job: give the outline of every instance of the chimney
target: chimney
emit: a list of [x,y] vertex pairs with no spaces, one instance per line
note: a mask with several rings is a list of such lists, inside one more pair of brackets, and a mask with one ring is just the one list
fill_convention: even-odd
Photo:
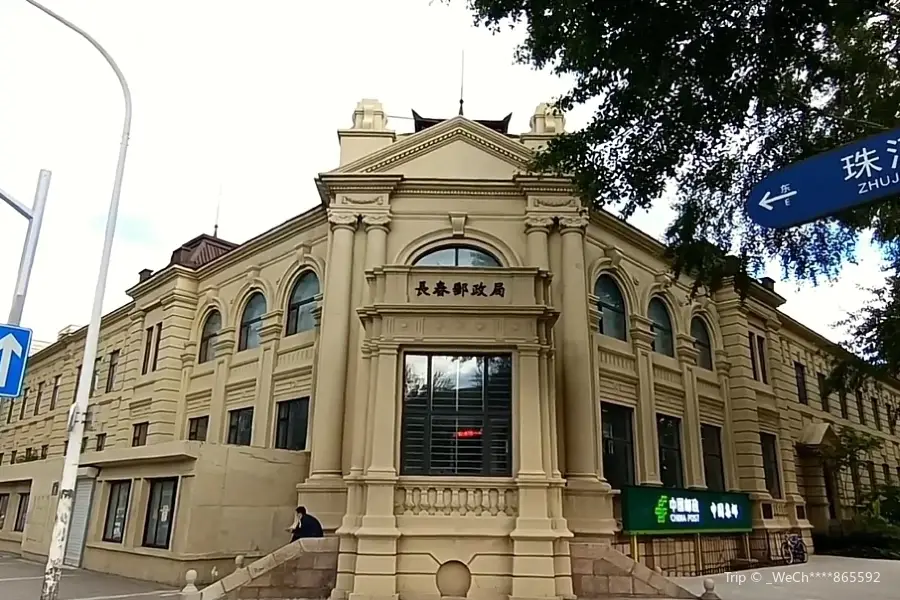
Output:
[[775,282],[773,278],[768,277],[764,277],[760,279],[760,284],[767,290],[774,292],[775,290]]
[[139,271],[139,284],[149,279],[153,275],[153,271],[146,268]]

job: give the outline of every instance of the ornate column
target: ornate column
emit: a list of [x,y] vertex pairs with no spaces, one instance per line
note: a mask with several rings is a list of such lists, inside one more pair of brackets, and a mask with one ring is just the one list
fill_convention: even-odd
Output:
[[225,438],[226,394],[226,387],[236,344],[235,339],[235,329],[230,327],[221,329],[214,340],[215,363],[214,367],[213,386],[210,403],[209,420],[207,435],[207,441],[211,443],[222,443]]
[[[369,396],[370,389],[374,386],[372,358],[373,354],[370,340],[371,334],[360,322],[359,331],[358,365],[356,372],[355,395],[351,409],[347,411],[348,418],[352,419],[352,431],[350,473],[345,479],[348,485],[347,510],[337,535],[347,535],[347,539],[342,541],[345,551],[355,553],[356,539],[349,536],[359,525],[362,515],[365,510],[362,478],[366,465],[366,450],[367,430],[372,418]],[[362,217],[366,232],[365,271],[383,265],[386,261],[386,246],[390,220],[390,216],[386,214],[369,214]],[[369,285],[364,285],[362,305],[372,304],[373,299]],[[344,595],[352,588],[352,574],[349,581],[341,581],[335,590],[341,589]]]
[[737,463],[735,450],[733,426],[733,419],[730,393],[729,378],[730,364],[725,350],[719,349],[715,351],[715,366],[719,384],[720,394],[724,407],[724,422],[722,430],[723,460],[723,466],[725,474],[725,485],[727,491],[737,491],[741,489],[737,472]]
[[707,488],[703,460],[700,412],[695,371],[699,354],[694,345],[694,340],[691,336],[684,334],[677,334],[678,355],[681,360],[683,385],[685,397],[684,420],[683,433],[685,448],[685,484],[687,488]]
[[318,370],[314,402],[311,451],[310,482],[325,479],[340,479],[342,475],[341,454],[345,399],[344,388],[347,369],[351,308],[351,280],[349,276],[353,262],[353,243],[359,215],[333,212],[329,214],[332,232],[325,287],[322,325],[318,360],[321,366]]
[[584,233],[589,219],[581,214],[559,217],[559,225],[562,239],[562,339],[564,386],[566,469],[566,478],[570,481],[600,482],[602,478],[602,466],[599,456],[597,405],[593,396],[593,378],[591,370],[591,334],[588,325],[588,295],[585,270],[584,245]]
[[552,217],[540,215],[527,215],[525,221],[525,227],[527,244],[526,253],[526,263],[531,266],[549,270],[549,261],[548,238],[550,230],[553,224]]
[[637,433],[638,449],[636,458],[637,466],[637,483],[645,485],[661,485],[659,455],[653,361],[651,344],[654,338],[650,328],[650,321],[645,317],[633,314],[631,318],[631,333],[639,378],[637,414]]

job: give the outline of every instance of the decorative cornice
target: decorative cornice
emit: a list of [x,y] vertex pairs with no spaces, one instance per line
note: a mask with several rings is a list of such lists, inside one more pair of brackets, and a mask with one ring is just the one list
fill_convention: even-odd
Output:
[[337,204],[342,205],[376,205],[381,206],[387,203],[385,194],[356,195],[352,196],[342,194],[342,195],[337,196]]
[[421,197],[436,197],[491,198],[522,198],[522,192],[509,182],[485,180],[455,180],[447,179],[443,180],[425,179],[405,179],[396,189],[392,197],[410,196]]
[[518,174],[513,177],[513,181],[522,193],[528,195],[565,196],[570,200],[576,196],[576,188],[570,178],[549,176],[522,174]]
[[376,173],[409,161],[418,154],[424,154],[458,139],[461,139],[516,166],[522,170],[527,169],[533,157],[533,152],[522,144],[463,117],[458,116],[400,140],[373,153],[341,167],[333,173]]

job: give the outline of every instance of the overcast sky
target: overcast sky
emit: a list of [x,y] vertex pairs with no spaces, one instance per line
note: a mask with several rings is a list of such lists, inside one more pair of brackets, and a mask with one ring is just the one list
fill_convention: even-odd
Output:
[[[501,118],[512,111],[511,132],[526,131],[534,106],[562,92],[566,82],[512,63],[513,50],[521,35],[515,31],[496,36],[474,28],[461,0],[450,7],[427,0],[330,0],[324,3],[295,0],[48,0],[44,3],[93,35],[113,56],[125,74],[133,93],[134,119],[104,312],[128,302],[125,290],[136,283],[138,270],[163,268],[175,248],[200,233],[212,233],[221,189],[220,237],[240,243],[318,203],[313,177],[338,165],[337,128],[349,127],[356,102],[362,98],[379,98],[390,115],[408,116],[411,108],[426,116],[454,116],[458,107],[461,50],[465,49],[465,111],[471,118]],[[105,61],[86,41],[22,0],[0,1],[0,187],[30,205],[40,168],[53,171],[49,203],[22,324],[32,327],[38,340],[52,341],[67,324],[86,325],[89,315],[122,125],[123,101],[118,82]],[[783,310],[819,332],[836,337],[830,325],[865,298],[855,287],[880,281],[877,255],[868,249],[861,254],[861,267],[848,267],[838,285],[814,289],[781,282],[776,289],[789,300]],[[25,231],[25,220],[0,203],[0,323],[6,319]],[[634,217],[631,222],[657,237],[662,233],[671,214],[665,208]],[[570,129],[586,122],[586,109],[567,116]],[[396,131],[409,131],[409,120],[390,119]]]

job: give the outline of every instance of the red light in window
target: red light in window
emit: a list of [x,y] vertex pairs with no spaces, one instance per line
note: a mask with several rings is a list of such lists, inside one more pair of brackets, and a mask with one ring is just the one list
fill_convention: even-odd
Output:
[[482,436],[482,429],[464,429],[456,432],[455,436],[459,439],[467,439],[474,438]]

